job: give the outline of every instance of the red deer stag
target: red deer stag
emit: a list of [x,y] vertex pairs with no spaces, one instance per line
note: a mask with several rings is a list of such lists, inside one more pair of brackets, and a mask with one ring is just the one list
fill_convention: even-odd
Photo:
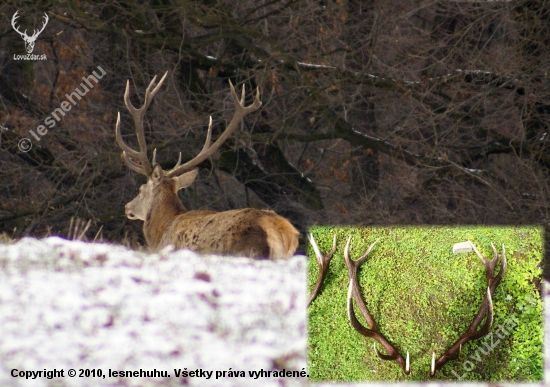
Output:
[[119,111],[115,130],[117,143],[122,149],[126,164],[132,170],[147,177],[147,183],[141,186],[138,196],[125,206],[125,212],[128,218],[133,220],[138,219],[144,221],[143,231],[149,248],[154,250],[170,245],[180,248],[185,248],[202,253],[212,253],[260,258],[278,259],[292,257],[297,247],[299,233],[288,220],[271,211],[248,208],[219,212],[204,210],[186,211],[177,194],[178,190],[192,184],[198,173],[198,165],[213,155],[222,144],[237,128],[246,115],[257,110],[261,105],[258,89],[253,103],[248,106],[244,105],[245,90],[243,85],[241,99],[237,95],[230,81],[231,96],[235,104],[235,111],[232,119],[218,139],[211,145],[212,118],[209,125],[204,146],[200,153],[188,162],[181,164],[181,152],[175,168],[165,172],[156,161],[156,148],[153,153],[152,165],[149,161],[144,133],[144,117],[147,109],[166,77],[166,72],[156,86],[156,75],[147,88],[143,106],[139,109],[134,107],[130,101],[128,80],[124,96],[124,102],[134,120],[136,133],[140,150],[136,151],[128,146],[121,137]]

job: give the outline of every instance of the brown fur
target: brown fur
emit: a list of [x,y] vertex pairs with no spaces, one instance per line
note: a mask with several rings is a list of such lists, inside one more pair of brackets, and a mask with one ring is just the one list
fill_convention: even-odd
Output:
[[197,252],[244,256],[255,258],[278,259],[292,257],[298,245],[298,232],[289,221],[269,210],[259,210],[250,208],[227,211],[218,213],[210,211],[192,211],[186,212],[177,195],[174,180],[164,177],[158,186],[154,188],[152,205],[144,223],[144,232],[148,245],[152,249],[159,249],[168,245],[173,245],[177,248],[187,248]]

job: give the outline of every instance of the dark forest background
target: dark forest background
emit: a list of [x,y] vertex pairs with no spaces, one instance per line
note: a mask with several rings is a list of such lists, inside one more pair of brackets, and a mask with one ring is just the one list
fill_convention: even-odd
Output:
[[[263,107],[245,118],[242,127],[214,158],[202,164],[195,185],[179,192],[186,209],[226,210],[245,207],[269,208],[290,219],[302,233],[301,251],[305,251],[305,231],[313,224],[415,225],[424,224],[543,225],[550,238],[550,1],[364,1],[236,0],[60,1],[8,1],[0,5],[0,232],[9,237],[57,235],[142,245],[141,222],[126,219],[123,205],[134,197],[145,178],[127,169],[113,134],[117,111],[122,113],[122,130],[125,141],[137,148],[133,123],[122,101],[127,78],[131,83],[131,101],[141,105],[145,89],[154,75],[170,74],[147,112],[146,136],[150,153],[156,147],[163,168],[173,167],[181,150],[184,161],[201,151],[210,114],[214,119],[214,136],[222,132],[233,111],[227,80],[247,87],[247,99],[250,103],[253,89],[259,86]],[[39,141],[28,135],[50,115],[99,65],[107,74]],[[10,24],[16,10],[20,30],[40,29],[46,12],[50,20],[36,42],[34,54],[47,56],[47,61],[14,60],[14,55],[26,54],[23,40]],[[18,150],[18,142],[26,136],[34,141],[30,152]]]

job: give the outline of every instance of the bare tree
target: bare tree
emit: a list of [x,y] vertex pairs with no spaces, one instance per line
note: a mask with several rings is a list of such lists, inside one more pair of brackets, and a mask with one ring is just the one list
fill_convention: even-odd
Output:
[[[549,83],[547,71],[549,61],[548,2],[396,2],[344,0],[340,1],[224,1],[149,3],[79,2],[80,6],[52,1],[45,10],[32,6],[2,5],[2,11],[9,16],[19,10],[21,26],[47,12],[51,21],[38,40],[35,50],[48,55],[47,62],[14,61],[12,55],[23,50],[23,41],[9,25],[0,26],[3,46],[0,92],[4,108],[0,115],[2,129],[2,200],[0,227],[11,235],[43,235],[48,232],[66,234],[69,217],[92,219],[89,238],[102,227],[102,235],[111,241],[140,233],[124,219],[123,206],[139,183],[124,170],[111,130],[127,77],[142,91],[154,74],[171,71],[163,98],[153,104],[146,134],[151,147],[157,147],[168,168],[175,164],[176,149],[186,149],[184,160],[201,150],[209,115],[214,113],[214,135],[223,131],[229,112],[226,92],[228,80],[261,90],[262,108],[259,114],[247,118],[236,140],[224,147],[219,155],[202,163],[198,186],[180,195],[187,208],[224,210],[248,206],[268,207],[291,219],[302,232],[312,223],[413,224],[542,224],[549,230]],[[17,142],[47,117],[99,64],[108,75],[26,154],[17,150]],[[144,97],[134,93],[136,103]]]

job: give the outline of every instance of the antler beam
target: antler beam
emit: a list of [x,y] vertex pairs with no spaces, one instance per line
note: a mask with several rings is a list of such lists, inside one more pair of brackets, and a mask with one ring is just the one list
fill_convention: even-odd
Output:
[[245,88],[243,84],[240,100],[236,93],[233,84],[229,81],[231,92],[231,96],[235,103],[235,111],[232,119],[224,131],[215,142],[211,146],[212,119],[210,118],[206,141],[200,153],[191,160],[181,165],[177,164],[174,168],[164,173],[168,177],[178,176],[185,172],[192,170],[203,161],[211,157],[217,150],[236,129],[244,117],[245,116],[261,107],[260,95],[258,87],[256,90],[256,94],[253,103],[248,106],[244,106],[245,96]]
[[[472,247],[484,265],[486,270],[487,290],[482,304],[479,311],[466,331],[436,362],[435,359],[435,353],[432,354],[432,360],[430,372],[430,376],[434,376],[436,371],[442,368],[445,363],[450,360],[454,360],[458,358],[461,351],[462,345],[469,341],[480,338],[489,332],[493,322],[493,305],[492,300],[495,290],[505,273],[507,264],[504,243],[502,246],[502,255],[499,255],[494,245],[491,243],[494,252],[494,256],[492,260],[488,260],[484,258],[473,244],[469,241]],[[501,257],[501,267],[497,276],[494,276],[494,271],[499,257]],[[476,330],[484,318],[486,323],[478,330]]]
[[[375,241],[361,257],[355,261],[350,259],[350,245],[352,237],[350,236],[345,247],[344,256],[345,263],[348,269],[350,280],[347,297],[347,311],[350,322],[354,329],[363,335],[374,339],[382,345],[388,353],[388,355],[380,353],[376,347],[376,343],[374,343],[374,349],[377,356],[383,360],[395,360],[407,375],[410,373],[410,367],[409,352],[407,352],[406,360],[402,357],[395,347],[385,338],[376,325],[365,304],[359,289],[357,273],[359,265],[365,260],[372,249],[378,241]],[[352,295],[358,306],[369,327],[368,329],[360,323],[356,318],[353,306]]]
[[316,283],[311,294],[307,305],[309,306],[317,296],[328,271],[330,261],[336,250],[336,235],[334,235],[333,244],[332,248],[328,254],[324,255],[321,253],[319,248],[312,234],[311,233],[307,236],[314,250],[316,258],[318,262],[319,271],[318,272],[318,278]]
[[130,89],[129,80],[127,82],[124,98],[125,105],[132,116],[135,124],[136,134],[140,150],[136,151],[130,147],[123,141],[120,130],[120,112],[118,112],[116,125],[115,128],[116,140],[123,152],[126,163],[129,168],[135,172],[142,174],[149,177],[152,171],[152,166],[148,159],[147,152],[147,146],[144,133],[144,128],[143,124],[146,111],[154,97],[162,85],[168,73],[167,71],[156,86],[156,75],[152,80],[146,90],[145,99],[143,105],[139,108],[134,107],[130,101],[129,92]]

